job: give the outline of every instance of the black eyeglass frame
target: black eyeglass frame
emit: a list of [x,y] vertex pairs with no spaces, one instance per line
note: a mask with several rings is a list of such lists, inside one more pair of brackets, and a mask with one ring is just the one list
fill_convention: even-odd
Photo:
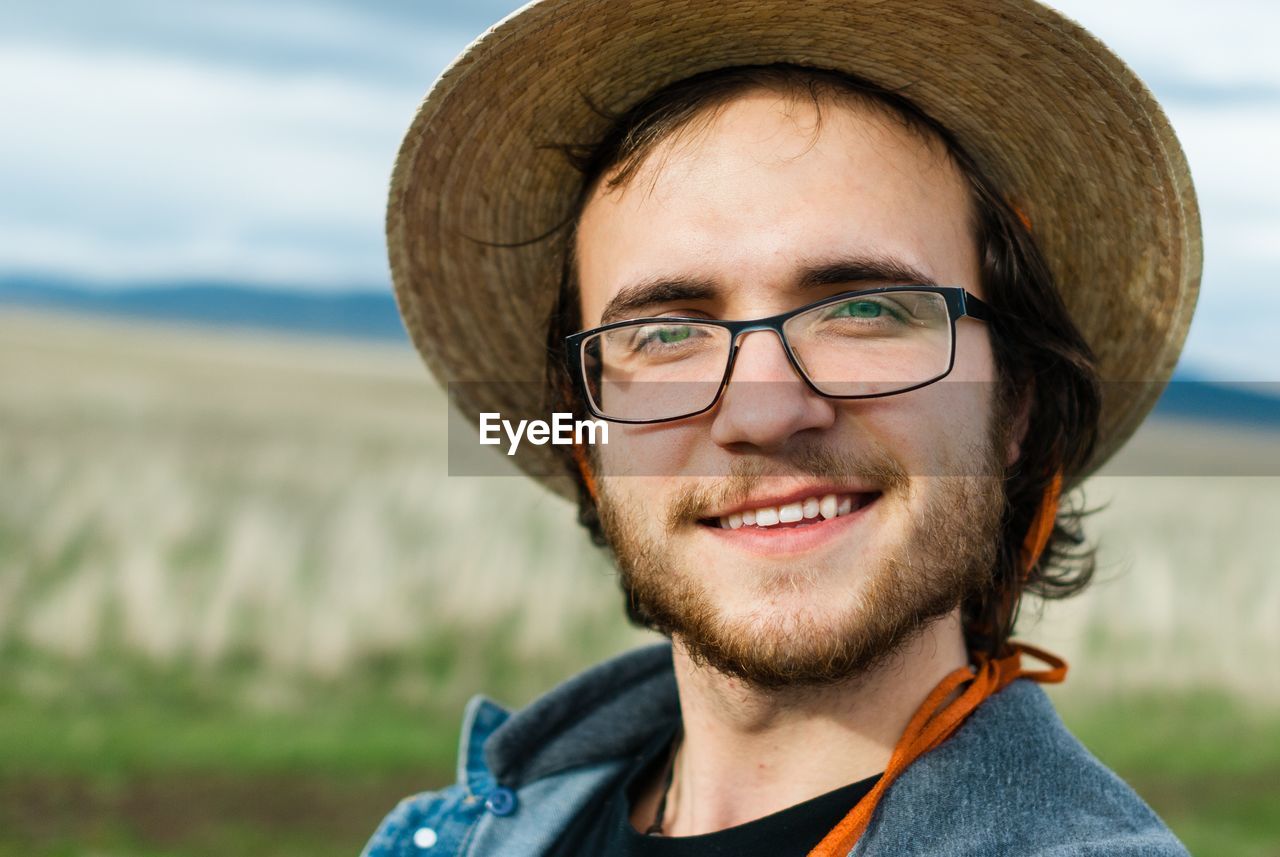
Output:
[[[895,285],[840,293],[770,317],[746,320],[723,320],[683,316],[664,316],[627,319],[568,335],[564,339],[567,362],[582,400],[593,417],[614,423],[640,425],[677,421],[697,416],[712,410],[720,400],[731,376],[740,346],[740,339],[745,333],[762,330],[774,331],[782,344],[788,360],[799,376],[814,393],[825,398],[844,400],[881,398],[913,391],[940,381],[954,369],[956,342],[956,324],[959,318],[967,317],[989,323],[994,313],[991,306],[962,287],[925,285]],[[829,304],[839,303],[860,296],[891,294],[897,292],[927,292],[941,295],[947,307],[950,325],[950,352],[946,369],[934,377],[901,389],[883,392],[845,395],[835,395],[824,392],[809,378],[788,341],[783,325],[793,317]],[[606,416],[596,406],[589,390],[582,353],[586,339],[611,330],[644,324],[667,323],[682,321],[723,328],[730,332],[730,347],[725,369],[716,392],[709,404],[701,409],[677,416],[652,419],[625,419]]]

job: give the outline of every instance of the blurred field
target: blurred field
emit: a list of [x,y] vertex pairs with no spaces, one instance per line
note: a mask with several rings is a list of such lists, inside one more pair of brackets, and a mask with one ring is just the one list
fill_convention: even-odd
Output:
[[[444,401],[408,348],[84,321],[0,309],[0,801],[0,855],[352,855],[399,796],[449,779],[461,705],[475,691],[518,705],[573,671],[648,637],[625,626],[611,569],[576,530],[569,508],[522,479],[446,477]],[[1103,578],[1088,594],[1023,622],[1022,637],[1068,656],[1073,675],[1055,697],[1077,735],[1140,790],[1198,854],[1280,856],[1280,577],[1273,541],[1280,528],[1280,478],[1102,476],[1086,487],[1088,506],[1104,505],[1090,531],[1103,544]],[[1155,425],[1134,449],[1225,455],[1272,442],[1253,433]]]

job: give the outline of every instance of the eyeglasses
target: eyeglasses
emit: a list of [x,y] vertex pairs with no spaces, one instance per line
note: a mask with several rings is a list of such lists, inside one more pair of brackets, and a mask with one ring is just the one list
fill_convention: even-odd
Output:
[[962,288],[910,285],[846,292],[767,318],[735,321],[677,317],[650,317],[617,322],[570,335],[564,339],[569,366],[592,416],[612,422],[638,424],[665,422],[694,416],[712,409],[726,388],[743,334],[768,329],[776,333],[792,366],[814,392],[833,399],[866,399],[899,394],[929,385],[947,376],[954,366],[956,320],[965,316],[989,323],[992,313],[990,306]]

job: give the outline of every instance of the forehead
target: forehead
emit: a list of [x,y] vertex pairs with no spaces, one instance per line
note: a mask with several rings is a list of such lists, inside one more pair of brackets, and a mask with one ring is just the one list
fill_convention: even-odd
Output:
[[741,96],[658,143],[627,182],[613,189],[599,181],[579,220],[575,249],[584,325],[595,325],[607,301],[629,285],[657,277],[696,278],[715,283],[726,310],[774,312],[796,297],[794,284],[804,268],[833,258],[866,256],[898,261],[930,275],[937,283],[979,290],[970,198],[966,183],[939,141],[925,138],[882,110],[842,99],[823,101],[820,111],[808,97],[798,99],[768,91],[754,91]]

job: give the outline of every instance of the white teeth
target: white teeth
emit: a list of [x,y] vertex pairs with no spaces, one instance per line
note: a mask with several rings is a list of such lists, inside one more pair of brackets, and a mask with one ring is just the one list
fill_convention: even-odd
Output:
[[780,506],[766,507],[734,513],[719,519],[721,528],[735,530],[744,527],[771,527],[780,523],[787,524],[818,518],[828,520],[849,514],[863,504],[855,502],[855,495],[826,494],[820,497],[814,496]]
[[780,520],[779,513],[777,507],[768,507],[756,510],[756,525],[764,527],[776,525]]

